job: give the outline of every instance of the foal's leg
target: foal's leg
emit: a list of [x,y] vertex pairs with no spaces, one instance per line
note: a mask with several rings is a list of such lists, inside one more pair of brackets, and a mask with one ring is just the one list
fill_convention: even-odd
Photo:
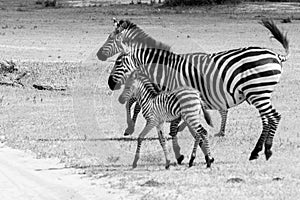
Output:
[[202,143],[201,148],[205,156],[206,164],[207,164],[207,168],[210,168],[211,167],[211,163],[215,162],[214,161],[214,158],[212,157],[211,156],[210,146],[208,141],[207,132],[203,127],[201,134],[200,132],[201,136],[201,137],[203,141],[203,145]]
[[[214,158],[211,155],[209,144],[207,137],[207,132],[201,125],[202,129],[201,128],[202,132],[202,135],[200,140],[199,145],[202,151],[205,156],[205,160],[208,168],[209,167],[210,167],[212,162],[214,162]],[[190,132],[195,139],[196,137],[196,136],[193,129],[188,126]]]
[[170,125],[170,135],[172,138],[173,151],[174,151],[176,159],[177,159],[177,163],[180,164],[181,164],[184,158],[184,155],[181,155],[180,152],[180,147],[178,143],[177,133],[178,127],[178,125],[181,120],[180,118],[173,120]]
[[132,167],[135,168],[137,167],[137,163],[139,159],[140,155],[140,150],[142,141],[145,136],[150,132],[153,127],[154,127],[156,126],[150,123],[148,121],[146,125],[140,134],[139,135],[138,139],[136,152]]
[[165,167],[167,169],[169,169],[170,164],[170,160],[169,160],[167,151],[166,146],[166,140],[163,134],[162,129],[162,125],[164,124],[160,124],[157,128],[157,129],[159,140],[163,150],[166,162]]
[[134,114],[132,118],[131,117],[131,107],[134,102],[136,102],[136,99],[134,98],[130,98],[127,102],[126,104],[127,124],[128,127],[126,129],[124,134],[125,136],[130,135],[134,132],[135,125],[137,117],[141,109],[140,105],[137,102],[134,109]]
[[194,136],[195,140],[191,156],[189,163],[189,167],[192,167],[193,165],[194,160],[196,157],[197,148],[200,142],[201,137],[201,133],[203,128],[201,125],[199,126],[198,130],[195,129],[188,124],[189,129],[194,132],[193,133],[192,135]]

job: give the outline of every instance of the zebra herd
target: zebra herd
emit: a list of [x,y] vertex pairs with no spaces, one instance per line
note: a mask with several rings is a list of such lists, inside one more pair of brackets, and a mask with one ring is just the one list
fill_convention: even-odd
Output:
[[[165,154],[167,169],[170,164],[165,149],[165,139],[160,127],[165,122],[171,122],[170,131],[173,141],[173,147],[178,164],[182,162],[183,157],[180,153],[180,148],[177,142],[177,132],[187,126],[195,139],[192,155],[188,166],[192,166],[198,144],[199,144],[205,156],[207,168],[214,160],[210,155],[209,143],[206,136],[207,132],[200,124],[200,114],[203,114],[207,122],[211,124],[209,115],[205,109],[219,110],[222,118],[221,129],[217,136],[224,136],[228,109],[246,101],[257,108],[260,114],[263,126],[261,134],[250,156],[249,160],[257,159],[264,145],[266,161],[273,155],[271,150],[274,135],[281,117],[272,104],[271,95],[280,79],[282,68],[282,62],[286,61],[289,55],[289,43],[285,34],[281,32],[272,20],[262,20],[261,24],[270,31],[275,39],[281,43],[285,50],[286,54],[282,55],[266,48],[258,47],[247,47],[209,54],[201,53],[177,54],[172,51],[169,46],[152,38],[135,24],[127,20],[114,20],[115,28],[97,53],[98,59],[104,61],[108,58],[121,52],[109,77],[108,84],[111,90],[119,90],[125,83],[125,88],[119,99],[121,103],[126,103],[128,127],[123,135],[129,135],[133,133],[136,119],[141,109],[143,114],[147,121],[146,126],[139,136],[136,154],[133,165],[135,168],[138,159],[142,139],[153,127],[157,128],[160,141]],[[137,101],[132,119],[131,117],[130,108]],[[181,120],[185,121],[180,125],[179,124]]]

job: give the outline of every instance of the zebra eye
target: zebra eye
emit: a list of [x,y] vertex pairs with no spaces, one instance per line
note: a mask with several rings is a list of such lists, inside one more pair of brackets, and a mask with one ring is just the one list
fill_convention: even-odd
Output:
[[131,87],[129,86],[125,86],[125,90],[130,90]]

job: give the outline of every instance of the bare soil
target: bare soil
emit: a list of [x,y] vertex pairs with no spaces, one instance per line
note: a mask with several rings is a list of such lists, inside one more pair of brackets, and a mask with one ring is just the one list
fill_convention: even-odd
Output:
[[[0,112],[0,141],[13,148],[32,151],[36,158],[57,158],[67,167],[73,167],[84,178],[96,180],[92,185],[100,189],[120,191],[120,195],[113,199],[272,199],[300,199],[300,131],[299,127],[300,115],[299,101],[300,93],[300,40],[299,36],[300,26],[299,3],[267,3],[261,4],[249,3],[233,6],[167,8],[146,5],[134,6],[121,5],[83,8],[46,8],[36,7],[35,3],[19,5],[17,0],[7,6],[6,1],[0,1],[0,59],[14,59],[21,71],[27,71],[31,74],[23,80],[25,87],[0,86],[1,107]],[[130,19],[155,38],[171,45],[174,51],[180,53],[197,51],[214,52],[248,46],[264,46],[279,52],[284,52],[279,43],[269,38],[269,32],[257,22],[264,17],[272,17],[281,28],[288,32],[291,49],[291,58],[283,65],[284,71],[273,97],[274,105],[282,115],[282,120],[274,140],[274,156],[267,162],[262,154],[258,160],[249,162],[250,153],[260,135],[261,124],[258,112],[246,103],[230,109],[225,138],[212,137],[218,131],[220,120],[218,113],[211,111],[215,126],[209,130],[213,155],[216,160],[211,169],[205,169],[204,158],[199,149],[195,167],[188,168],[187,163],[193,141],[187,130],[178,135],[182,150],[186,158],[182,166],[173,165],[170,170],[164,170],[163,154],[158,141],[144,141],[142,148],[142,155],[137,169],[131,169],[136,143],[131,141],[116,140],[123,137],[123,132],[126,127],[125,118],[125,108],[116,101],[120,91],[112,92],[108,89],[107,80],[114,57],[105,62],[97,61],[95,54],[113,28],[111,17]],[[39,84],[66,88],[65,91],[36,90],[32,84]],[[144,125],[144,119],[139,117],[134,138]],[[293,23],[280,23],[289,16]],[[169,141],[169,152],[175,162]],[[154,130],[148,137],[156,137]]]

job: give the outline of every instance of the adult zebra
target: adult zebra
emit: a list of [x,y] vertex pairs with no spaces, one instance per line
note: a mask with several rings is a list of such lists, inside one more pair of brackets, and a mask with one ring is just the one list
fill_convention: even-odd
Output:
[[[147,75],[141,74],[137,71],[133,71],[126,81],[124,89],[119,98],[119,102],[123,104],[133,97],[137,99],[137,101],[141,107],[143,115],[147,122],[146,125],[139,136],[135,158],[133,164],[133,168],[135,168],[139,159],[140,149],[143,138],[155,127],[157,128],[159,139],[160,137],[160,142],[163,149],[166,161],[165,169],[168,169],[170,163],[167,152],[165,142],[165,138],[163,134],[162,129],[164,122],[169,122],[180,121],[180,118],[184,120],[188,126],[191,133],[195,139],[193,150],[189,163],[189,167],[191,167],[196,156],[196,152],[198,144],[204,147],[205,158],[207,162],[207,166],[209,168],[213,159],[210,155],[210,150],[207,136],[207,132],[201,125],[201,114],[203,114],[206,121],[209,125],[212,125],[211,119],[208,113],[204,108],[204,104],[201,98],[198,90],[190,87],[181,87],[174,90],[173,91],[163,92],[156,88],[156,84],[154,84],[149,80]],[[171,136],[176,138],[176,135]]]
[[[276,84],[278,83],[281,75],[282,63],[287,60],[289,53],[289,44],[286,36],[277,27],[273,21],[266,20],[262,20],[262,23],[285,48],[286,55],[280,55],[268,49],[259,47],[248,47],[204,55],[182,56],[171,52],[167,46],[152,39],[134,24],[129,21],[122,20],[117,23],[117,27],[97,53],[99,59],[104,60],[118,52],[124,50],[124,46],[130,50],[129,56],[130,56],[134,65],[149,76],[150,80],[159,85],[163,90],[167,89],[171,90],[180,86],[191,86],[199,90],[207,106],[212,109],[221,110],[226,110],[239,104],[246,100],[257,108],[261,116],[263,129],[254,149],[251,153],[250,160],[257,159],[259,153],[265,144],[265,153],[267,161],[271,157],[272,153],[271,149],[274,135],[281,117],[271,103],[271,96]],[[109,83],[111,88],[113,83]]]

